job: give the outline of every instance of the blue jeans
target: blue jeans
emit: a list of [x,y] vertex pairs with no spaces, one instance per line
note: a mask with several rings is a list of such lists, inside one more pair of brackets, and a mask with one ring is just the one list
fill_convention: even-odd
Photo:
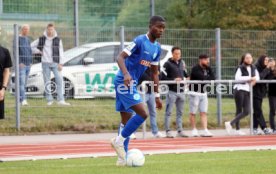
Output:
[[[63,81],[62,76],[60,71],[58,71],[58,64],[56,63],[42,63],[43,76],[44,82],[45,93],[47,101],[49,102],[53,101],[53,99],[52,94],[56,92],[57,94],[57,101],[62,101],[64,100],[63,91]],[[53,72],[55,79],[55,83],[52,83],[51,80],[51,71]],[[54,87],[55,91],[52,91],[51,88],[52,85],[56,86]]]
[[26,99],[26,94],[25,96],[27,81],[28,81],[28,77],[30,72],[30,68],[32,67],[28,66],[27,66],[23,64],[20,64],[19,69],[19,76],[20,92],[20,102],[21,102]]
[[145,96],[145,103],[146,103],[148,107],[148,111],[150,116],[150,120],[151,128],[153,134],[157,134],[158,133],[158,129],[156,121],[156,108],[155,97],[154,93],[146,93]]

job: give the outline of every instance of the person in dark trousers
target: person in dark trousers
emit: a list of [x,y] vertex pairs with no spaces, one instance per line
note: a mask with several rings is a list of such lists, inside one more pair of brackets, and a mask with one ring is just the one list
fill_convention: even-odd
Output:
[[[262,129],[264,134],[269,134],[272,132],[267,128],[266,123],[263,115],[262,106],[263,99],[266,95],[267,89],[267,84],[261,83],[257,83],[253,88],[253,134],[261,134],[258,129],[258,125],[260,125],[261,129]],[[259,57],[255,65],[259,73],[260,79],[261,80],[268,79],[271,72],[271,69],[272,65],[270,61],[269,63],[269,58],[265,55],[263,55]]]
[[4,111],[4,100],[5,92],[7,89],[8,82],[10,74],[10,67],[12,67],[12,62],[10,54],[8,50],[0,45],[0,119],[4,119],[5,118]]
[[[156,119],[157,115],[156,109],[155,96],[152,86],[153,85],[147,84],[146,86],[145,101],[144,101],[147,105],[150,118],[150,123],[153,137],[157,138],[161,138],[166,137],[160,132],[159,132]],[[148,68],[140,78],[139,81],[140,86],[142,82],[145,81],[152,81],[152,73],[150,68]]]
[[[269,83],[268,86],[268,92],[269,106],[270,110],[269,115],[270,128],[272,129],[272,133],[275,134],[276,134],[275,119],[276,102],[276,83]],[[272,70],[269,76],[269,79],[274,80],[276,80],[276,72],[275,61],[274,59],[270,59],[272,66]]]
[[[225,127],[228,134],[231,135],[234,133],[236,135],[245,135],[245,133],[240,130],[240,120],[248,115],[249,115],[250,109],[250,86],[249,84],[255,85],[256,84],[256,80],[259,80],[259,75],[254,65],[252,65],[253,59],[251,54],[249,53],[245,53],[241,58],[240,64],[237,69],[235,75],[235,80],[242,80],[247,81],[246,83],[236,84],[234,86],[234,95],[236,107],[236,117],[232,120],[228,122],[225,122]],[[232,126],[236,125],[236,132],[232,132]]]
[[[172,111],[174,105],[176,105],[176,117],[177,133],[177,137],[188,137],[188,136],[184,134],[183,130],[182,121],[183,112],[185,99],[184,88],[184,84],[176,83],[178,84],[172,84],[168,85],[169,89],[169,90],[166,96],[166,103],[165,120],[165,124],[164,122],[166,133],[166,137],[171,138],[175,137],[171,134],[170,126],[170,119]],[[163,65],[164,69],[162,73],[162,80],[174,80],[178,82],[183,80],[188,77],[185,67],[185,63],[184,62],[181,58],[181,49],[178,47],[173,47],[171,51],[172,53],[172,57]]]
[[[203,90],[205,89],[205,84],[190,84],[189,88],[190,92],[189,91],[190,112],[190,122],[192,129],[192,136],[195,137],[199,136],[198,129],[197,131],[195,117],[198,109],[200,113],[200,114],[203,131],[201,135],[201,136],[206,137],[210,137],[214,135],[208,130],[207,125],[207,118],[208,102],[207,91]],[[199,63],[193,67],[191,71],[190,80],[215,80],[215,77],[211,68],[209,64],[210,62],[209,58],[208,56],[203,54],[199,56]]]

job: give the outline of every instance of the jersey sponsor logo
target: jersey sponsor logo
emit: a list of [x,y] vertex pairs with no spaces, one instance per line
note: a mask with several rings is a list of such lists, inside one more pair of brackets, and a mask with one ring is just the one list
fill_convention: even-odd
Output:
[[140,100],[140,98],[141,98],[139,94],[134,94],[133,97],[134,100]]
[[145,60],[141,60],[140,63],[142,65],[150,67],[151,62]]
[[131,52],[132,49],[136,46],[135,42],[133,42],[129,44],[125,49]]
[[157,53],[154,53],[153,55],[153,59],[156,59],[157,55]]

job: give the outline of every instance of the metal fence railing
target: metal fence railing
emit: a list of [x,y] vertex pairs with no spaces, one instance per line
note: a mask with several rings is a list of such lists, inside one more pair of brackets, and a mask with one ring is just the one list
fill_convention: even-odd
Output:
[[[28,96],[29,106],[20,107],[20,127],[23,132],[34,131],[42,132],[69,131],[78,131],[95,132],[105,130],[115,130],[118,123],[118,113],[114,112],[115,108],[114,89],[112,82],[118,69],[118,67],[114,61],[120,50],[120,44],[121,38],[120,31],[120,27],[87,27],[79,28],[80,35],[79,40],[80,45],[95,43],[81,48],[74,47],[74,28],[65,26],[62,24],[57,24],[56,29],[63,42],[65,52],[67,52],[69,62],[64,66],[63,75],[65,82],[65,93],[70,92],[67,101],[72,105],[69,107],[63,107],[55,105],[47,107],[43,89],[38,93],[28,91]],[[268,56],[275,57],[276,46],[274,47],[275,37],[276,31],[250,31],[226,30],[170,29],[166,29],[164,36],[159,40],[162,45],[176,45],[182,47],[182,57],[189,72],[192,66],[197,63],[198,54],[205,53],[210,56],[212,69],[218,75],[221,70],[221,79],[229,80],[234,78],[235,70],[241,56],[244,52],[251,52],[255,58],[262,54],[268,54]],[[217,124],[234,115],[234,101],[229,94],[222,94],[219,108],[217,104],[217,95],[210,95],[212,102],[209,103],[210,112],[210,116],[214,121],[209,123],[211,127],[216,128]],[[13,56],[13,64],[10,91],[6,97],[6,123],[0,129],[4,131],[13,131],[15,126],[16,119],[15,104],[15,85],[16,75],[14,75],[17,64]],[[0,44],[8,48],[13,53],[13,43],[16,33],[12,24],[0,24],[1,30]],[[31,73],[28,80],[38,87],[44,86],[41,71],[41,65],[35,63],[31,68]],[[136,36],[147,32],[147,28],[134,28],[124,27],[124,41],[130,41]],[[30,24],[31,28],[30,35],[32,41],[42,35],[48,22],[43,22],[39,26]],[[83,61],[77,61],[89,56],[93,58],[94,65],[85,66]],[[72,84],[75,88],[79,84],[78,93],[73,93],[78,97],[72,97]],[[158,121],[162,128],[163,120],[163,111],[160,111]],[[220,48],[221,56],[221,65],[219,66],[217,62],[219,56],[216,55]],[[188,118],[184,116],[184,123],[187,127]],[[92,49],[85,53],[77,55],[86,49]],[[220,39],[215,35],[220,31]],[[222,108],[220,114],[216,109]],[[169,54],[170,50],[163,50],[165,52]],[[266,111],[268,105],[264,105]],[[224,116],[219,119],[218,115]],[[219,40],[221,45],[217,46]],[[107,94],[104,98],[103,93]],[[30,90],[36,89],[30,87]],[[187,104],[184,109],[187,110]],[[76,49],[69,51],[72,48]]]

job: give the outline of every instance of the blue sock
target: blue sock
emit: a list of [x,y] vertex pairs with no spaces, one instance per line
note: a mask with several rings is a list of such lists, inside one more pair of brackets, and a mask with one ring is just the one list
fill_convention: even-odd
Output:
[[[127,137],[124,142],[124,147],[126,153],[128,151],[128,147],[130,138],[128,137]],[[120,135],[124,128],[124,126],[121,122],[118,130],[118,135]]]
[[139,128],[139,127],[145,120],[144,118],[137,114],[136,115],[129,119],[122,132],[121,133],[122,137],[126,138],[128,137]]

